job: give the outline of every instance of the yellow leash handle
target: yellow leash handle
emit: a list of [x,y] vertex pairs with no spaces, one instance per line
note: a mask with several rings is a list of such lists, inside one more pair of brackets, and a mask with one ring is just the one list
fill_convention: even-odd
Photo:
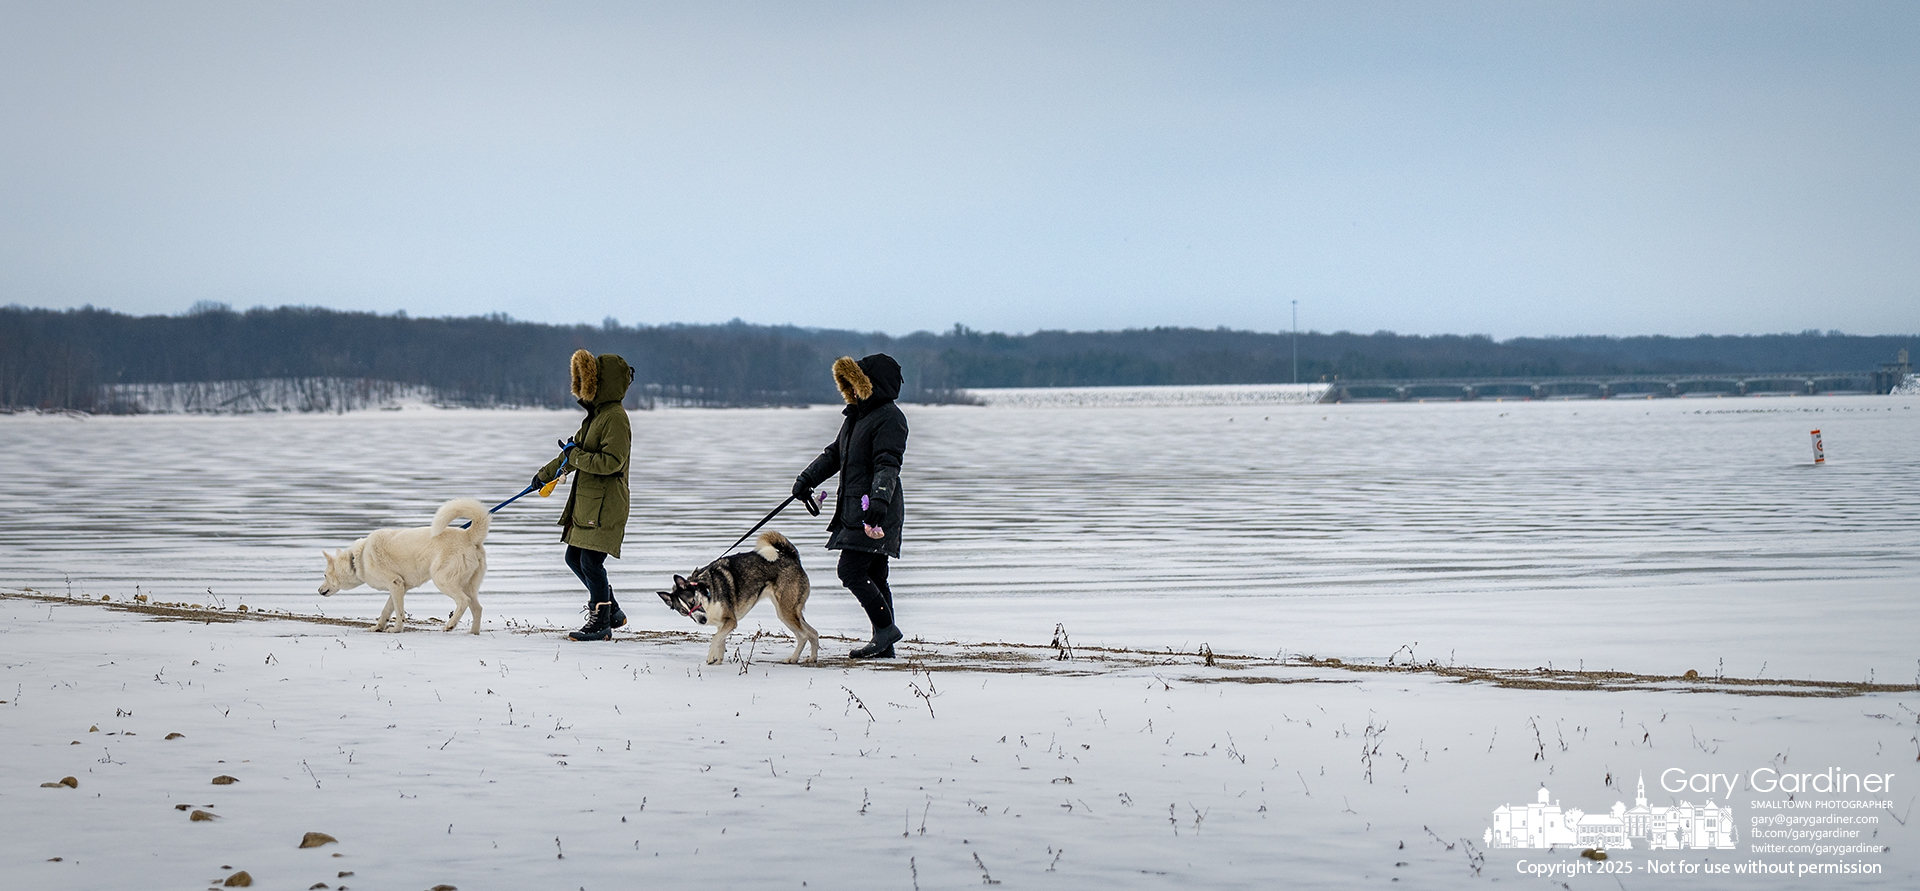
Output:
[[562,478],[569,472],[568,464],[569,452],[577,445],[571,440],[560,443],[562,449],[560,462],[556,470],[555,478],[539,489],[540,496],[544,498],[550,496]]

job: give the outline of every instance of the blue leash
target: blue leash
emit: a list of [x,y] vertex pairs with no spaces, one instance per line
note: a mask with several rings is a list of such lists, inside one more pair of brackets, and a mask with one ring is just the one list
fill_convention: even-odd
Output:
[[[496,513],[521,498],[543,487],[541,484],[531,484],[515,495],[487,510],[489,514]],[[562,444],[562,454],[560,463],[556,469],[555,479],[550,483],[557,483],[563,475],[569,459],[571,448],[575,447],[575,443],[569,441]],[[460,528],[471,528],[472,521],[463,524]]]

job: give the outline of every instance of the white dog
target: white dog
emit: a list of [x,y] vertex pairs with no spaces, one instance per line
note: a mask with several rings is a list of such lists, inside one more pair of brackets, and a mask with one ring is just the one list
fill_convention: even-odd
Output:
[[[407,591],[430,580],[455,603],[455,609],[442,631],[455,629],[464,611],[472,610],[470,634],[479,634],[482,609],[476,597],[487,567],[483,542],[490,526],[490,515],[482,504],[472,499],[453,499],[439,508],[430,527],[377,530],[344,550],[324,553],[328,563],[319,593],[325,597],[363,584],[390,592],[374,631],[402,632],[405,620],[404,597]],[[453,520],[465,517],[472,525],[464,529],[449,525]]]

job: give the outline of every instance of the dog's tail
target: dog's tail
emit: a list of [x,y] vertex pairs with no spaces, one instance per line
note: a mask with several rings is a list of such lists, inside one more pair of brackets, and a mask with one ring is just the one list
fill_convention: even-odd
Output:
[[[483,541],[489,531],[491,515],[483,504],[471,498],[449,500],[438,509],[431,525],[432,535],[437,537],[443,534],[454,533],[464,535],[471,544]],[[467,528],[450,525],[454,520],[462,518],[470,520],[472,525]]]
[[783,554],[798,561],[800,555],[796,547],[783,535],[775,531],[770,530],[761,534],[756,540],[755,551],[768,562],[777,562]]

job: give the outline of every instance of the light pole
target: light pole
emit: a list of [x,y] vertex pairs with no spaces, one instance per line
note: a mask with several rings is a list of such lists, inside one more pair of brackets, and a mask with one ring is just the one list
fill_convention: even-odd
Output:
[[1291,300],[1292,308],[1292,376],[1294,384],[1298,385],[1298,347],[1297,343],[1298,333],[1297,308],[1298,300]]

